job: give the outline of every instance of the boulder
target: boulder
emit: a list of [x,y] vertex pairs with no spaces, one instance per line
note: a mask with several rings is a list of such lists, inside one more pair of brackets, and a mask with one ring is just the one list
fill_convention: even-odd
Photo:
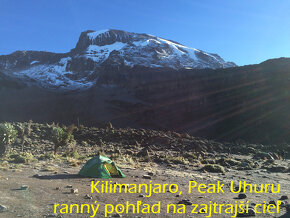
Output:
[[264,152],[258,152],[260,153],[256,153],[253,157],[253,159],[265,159],[270,160],[270,159],[274,160],[273,156],[271,154]]
[[7,211],[8,209],[6,206],[2,205],[0,205],[0,213],[3,212]]

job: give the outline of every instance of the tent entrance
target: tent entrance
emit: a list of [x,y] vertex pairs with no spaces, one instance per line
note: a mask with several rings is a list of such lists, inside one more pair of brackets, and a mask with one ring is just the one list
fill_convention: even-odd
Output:
[[120,177],[120,175],[118,171],[114,165],[110,163],[104,163],[104,166],[107,171],[110,175],[112,177]]

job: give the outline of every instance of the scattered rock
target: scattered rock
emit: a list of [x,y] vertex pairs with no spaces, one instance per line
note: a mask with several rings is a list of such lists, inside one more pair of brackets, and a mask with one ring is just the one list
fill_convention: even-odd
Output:
[[149,175],[143,175],[143,178],[146,179],[150,179],[153,178]]
[[6,206],[2,205],[0,205],[0,213],[3,212],[7,211],[8,209]]
[[29,188],[29,186],[25,185],[23,185],[19,188],[22,190],[28,190]]
[[260,153],[256,153],[253,157],[253,159],[265,159],[270,160],[270,159],[274,160],[274,159],[269,153],[263,152],[258,152]]
[[281,207],[285,207],[285,205],[286,205],[284,201],[281,201],[280,204]]
[[90,196],[92,195],[86,194],[84,198],[87,199],[92,199],[94,197]]
[[277,205],[275,204],[277,203],[273,200],[272,200],[268,202],[270,203],[269,204]]
[[267,167],[267,170],[270,172],[286,172],[287,170],[288,169],[284,166],[269,166],[271,167]]
[[70,185],[67,185],[66,188],[72,188],[74,186]]
[[184,199],[180,201],[179,200],[178,204],[191,205],[193,204],[190,200],[186,199]]
[[278,200],[287,200],[288,198],[288,196],[286,195],[285,195],[281,196],[282,197]]
[[243,193],[241,193],[238,195],[238,199],[243,199],[247,198],[247,195]]
[[247,214],[245,210],[245,213],[240,213],[236,216],[239,217],[245,217],[256,216],[255,210],[253,208],[249,208],[248,211],[248,212]]
[[78,189],[74,188],[75,189],[71,189],[71,193],[74,194],[78,194],[79,190],[78,192]]
[[205,209],[201,209],[199,213],[205,213],[206,212]]
[[141,198],[146,197],[142,194],[140,194],[139,197],[143,197]]

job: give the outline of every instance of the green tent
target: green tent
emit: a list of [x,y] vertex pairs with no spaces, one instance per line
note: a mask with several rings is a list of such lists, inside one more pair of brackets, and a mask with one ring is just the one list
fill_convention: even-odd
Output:
[[120,178],[124,178],[125,176],[119,169],[112,160],[111,160],[107,157],[100,155],[98,156],[93,158],[87,161],[85,165],[83,167],[79,172],[79,175],[96,178],[106,178],[106,179],[115,177]]

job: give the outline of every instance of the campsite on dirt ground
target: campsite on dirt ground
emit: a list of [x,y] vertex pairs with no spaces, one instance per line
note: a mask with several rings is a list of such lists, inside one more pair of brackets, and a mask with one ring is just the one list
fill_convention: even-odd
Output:
[[[172,217],[206,217],[210,211],[205,211],[199,206],[193,215],[193,205],[212,204],[235,204],[242,201],[248,201],[249,213],[258,204],[257,210],[254,215],[260,217],[287,217],[289,209],[288,198],[290,193],[289,146],[250,144],[240,142],[234,143],[218,142],[194,137],[187,134],[128,128],[124,129],[115,128],[110,124],[104,127],[66,126],[59,127],[55,124],[42,124],[30,122],[10,124],[17,134],[4,155],[0,160],[0,217],[10,218],[21,217],[93,217],[94,213],[92,209],[83,213],[77,210],[76,205],[88,205],[92,208],[100,205],[95,217]],[[248,189],[243,193],[233,193],[231,189],[231,183],[237,188],[239,181],[257,185],[261,188],[260,184],[273,184],[273,188],[266,193],[250,193]],[[223,193],[200,192],[196,187],[189,193],[189,186],[193,181],[197,184],[224,184]],[[263,210],[263,205],[278,204],[279,200],[279,213],[274,212],[256,213]],[[136,205],[140,202],[140,209],[139,213],[132,207],[120,214],[122,206],[128,202]],[[149,214],[144,208],[160,203],[161,210],[158,214],[154,214],[151,209]],[[159,185],[165,189],[160,189],[160,193],[150,193],[144,188]],[[174,205],[185,208],[183,212],[179,210],[180,214],[171,207],[167,213],[167,205]],[[111,184],[111,187],[118,186],[117,193],[110,192],[109,185],[106,190],[105,184]],[[212,214],[212,217],[230,217],[224,212],[220,214]],[[130,192],[130,187],[138,187],[144,185],[140,190]],[[103,193],[92,192],[92,182],[95,188],[101,192],[103,183]],[[114,209],[105,205],[119,206]],[[249,216],[254,214],[244,214],[238,216]],[[70,205],[76,206],[70,211]],[[68,210],[63,209],[66,203]],[[70,138],[65,134],[71,134]]]

